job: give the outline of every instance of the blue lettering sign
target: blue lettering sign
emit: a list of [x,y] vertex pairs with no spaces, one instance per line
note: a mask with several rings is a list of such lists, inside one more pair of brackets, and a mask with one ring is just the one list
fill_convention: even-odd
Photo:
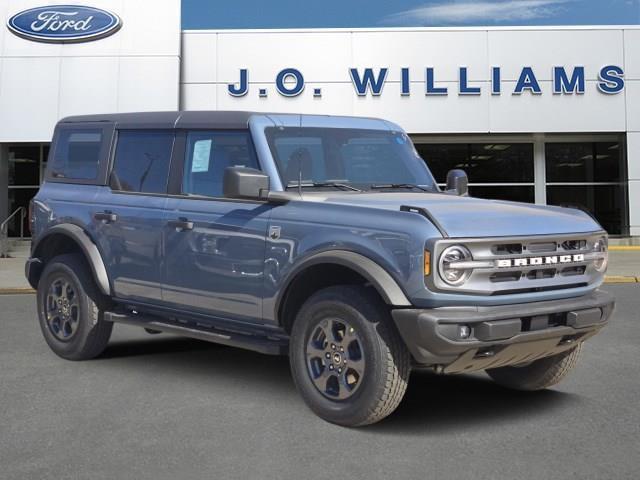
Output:
[[459,95],[481,95],[481,87],[468,87],[468,76],[467,67],[460,67],[459,72]]
[[239,82],[237,86],[233,84],[228,84],[228,91],[230,95],[238,97],[245,96],[248,92],[248,69],[240,69],[240,78]]
[[[286,68],[279,72],[276,78],[276,88],[281,95],[290,97],[299,95],[303,90],[305,85],[304,83],[304,79],[300,71],[294,68]],[[289,88],[286,84],[286,80],[292,77],[296,82]]]
[[513,93],[514,95],[518,95],[522,94],[525,90],[529,90],[533,94],[537,95],[542,93],[540,86],[533,71],[532,67],[523,67],[520,76]]
[[602,93],[609,94],[616,94],[621,92],[624,88],[624,71],[620,66],[609,65],[602,68],[599,73],[599,79],[598,88]]
[[584,67],[580,66],[574,67],[570,80],[564,67],[554,67],[553,72],[553,94],[571,94],[575,93],[580,94],[584,94],[585,90],[585,74]]
[[350,71],[352,82],[358,96],[366,96],[368,89],[373,96],[379,96],[385,83],[388,70],[387,68],[381,68],[377,78],[375,75],[372,68],[365,68],[362,78],[356,68],[351,68]]
[[401,71],[401,95],[404,96],[409,96],[410,94],[410,85],[409,68],[402,68]]
[[[586,91],[586,70],[584,66],[571,67],[557,66],[552,68],[552,92],[557,95],[574,94],[583,95]],[[352,84],[358,96],[381,96],[390,69],[368,67],[363,69],[350,68],[349,72]],[[295,68],[286,68],[276,73],[275,86],[278,93],[283,96],[292,97],[300,95],[306,86],[302,72]],[[617,94],[625,89],[624,68],[614,65],[606,65],[598,73],[597,89],[604,94]],[[520,95],[527,91],[534,95],[542,94],[541,86],[532,67],[526,66],[520,70],[512,95]],[[462,96],[479,96],[483,94],[483,87],[469,84],[469,67],[459,66],[458,94]],[[425,67],[425,96],[448,96],[448,87],[444,81],[441,86],[436,84],[434,67]],[[228,84],[227,89],[230,96],[239,97],[246,95],[249,91],[249,69],[242,68],[237,82]],[[498,66],[491,67],[489,82],[491,95],[498,96],[502,94],[502,69]],[[401,67],[399,74],[400,96],[411,96],[411,68]],[[322,98],[321,87],[315,86],[312,93],[315,98]],[[259,89],[258,96],[263,98],[267,97],[267,88],[263,87]]]
[[501,93],[501,68],[499,67],[492,67],[492,89],[491,91],[492,95],[500,95]]
[[448,87],[435,87],[434,82],[434,71],[433,67],[426,67],[426,90],[425,95],[448,95]]

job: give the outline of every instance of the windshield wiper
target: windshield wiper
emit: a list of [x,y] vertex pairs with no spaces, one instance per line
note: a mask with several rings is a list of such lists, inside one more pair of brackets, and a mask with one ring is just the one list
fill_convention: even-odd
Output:
[[396,188],[394,189],[406,188],[417,189],[428,192],[431,192],[432,190],[415,184],[407,183],[391,183],[387,184],[375,184],[370,186],[370,189],[374,190],[377,189],[381,189]]
[[340,188],[344,190],[356,191],[360,192],[363,191],[359,189],[347,184],[336,182],[304,182],[300,183],[296,182],[290,182],[286,187],[286,189],[293,188],[302,188],[325,187],[331,187]]

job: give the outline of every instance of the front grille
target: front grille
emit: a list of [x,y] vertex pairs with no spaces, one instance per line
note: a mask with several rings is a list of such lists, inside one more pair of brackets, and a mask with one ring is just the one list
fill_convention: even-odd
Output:
[[601,258],[602,254],[594,251],[594,245],[605,233],[599,233],[576,235],[540,236],[529,238],[471,239],[448,239],[436,242],[434,249],[434,258],[439,258],[442,251],[450,245],[463,245],[471,252],[473,268],[471,275],[465,283],[457,287],[449,285],[440,278],[439,274],[435,273],[431,281],[436,289],[487,295],[502,295],[515,293],[547,291],[573,288],[590,285],[601,281],[604,274],[596,270],[594,263]]

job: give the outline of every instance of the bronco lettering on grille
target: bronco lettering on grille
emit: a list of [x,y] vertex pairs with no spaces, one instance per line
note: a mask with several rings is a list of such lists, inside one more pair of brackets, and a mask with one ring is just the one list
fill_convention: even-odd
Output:
[[573,254],[571,255],[561,255],[538,257],[527,257],[511,259],[499,259],[495,261],[495,265],[499,268],[522,267],[540,266],[549,265],[564,264],[580,262],[585,262],[585,254]]

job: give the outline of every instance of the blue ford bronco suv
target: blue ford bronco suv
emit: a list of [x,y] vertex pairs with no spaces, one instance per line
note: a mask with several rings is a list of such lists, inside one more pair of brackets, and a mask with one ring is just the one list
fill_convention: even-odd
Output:
[[161,112],[82,116],[63,119],[56,126],[44,184],[31,204],[32,250],[25,274],[36,291],[39,322],[46,342],[58,356],[74,361],[98,357],[108,344],[114,322],[135,325],[153,332],[166,332],[272,354],[288,354],[294,383],[308,406],[324,420],[347,426],[369,425],[391,414],[404,396],[411,368],[429,368],[443,375],[484,370],[500,385],[521,390],[541,390],[559,382],[573,367],[583,344],[607,323],[615,306],[612,296],[599,290],[607,265],[607,235],[593,218],[581,210],[469,198],[466,174],[460,170],[449,171],[445,190],[440,188],[401,127],[380,119],[240,112]]

